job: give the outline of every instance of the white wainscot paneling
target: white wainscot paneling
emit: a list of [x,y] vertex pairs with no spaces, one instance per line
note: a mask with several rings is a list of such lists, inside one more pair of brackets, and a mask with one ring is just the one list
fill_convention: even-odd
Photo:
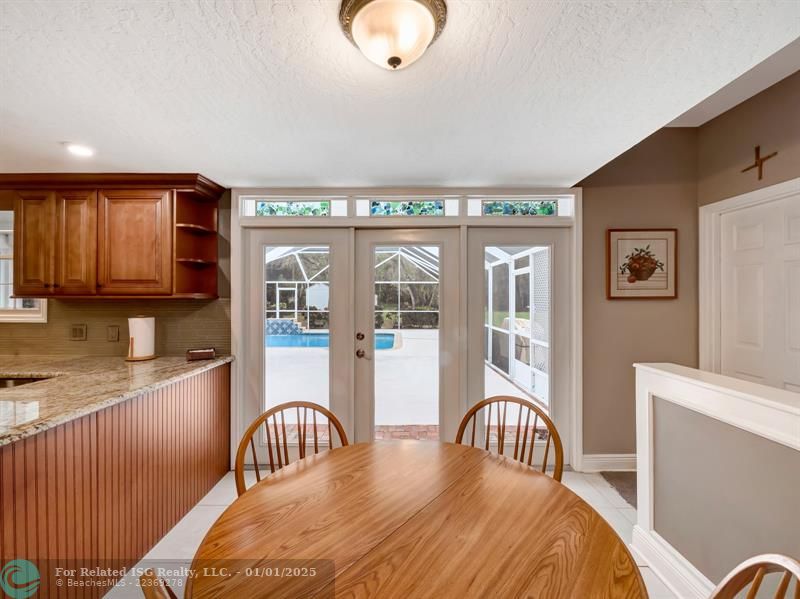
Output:
[[653,439],[653,401],[656,397],[800,451],[800,394],[727,376],[668,363],[636,364],[637,491],[637,523],[634,528],[632,548],[638,563],[644,563],[662,578],[672,592],[683,599],[706,599],[713,589],[714,584],[653,529],[653,482],[654,478]]

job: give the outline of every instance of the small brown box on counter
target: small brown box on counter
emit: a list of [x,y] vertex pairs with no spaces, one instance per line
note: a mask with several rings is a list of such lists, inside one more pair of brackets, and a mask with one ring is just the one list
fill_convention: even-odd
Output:
[[202,360],[208,359],[212,359],[216,357],[216,353],[214,348],[204,348],[202,349],[191,349],[187,350],[186,355],[187,361]]

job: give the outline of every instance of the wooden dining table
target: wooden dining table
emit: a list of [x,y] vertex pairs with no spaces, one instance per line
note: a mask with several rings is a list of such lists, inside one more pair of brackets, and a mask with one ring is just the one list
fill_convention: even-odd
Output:
[[387,441],[346,446],[302,459],[261,480],[236,500],[211,527],[195,556],[184,596],[198,598],[343,598],[518,598],[556,599],[647,598],[641,575],[623,541],[592,507],[562,484],[520,462],[473,447],[426,441]]

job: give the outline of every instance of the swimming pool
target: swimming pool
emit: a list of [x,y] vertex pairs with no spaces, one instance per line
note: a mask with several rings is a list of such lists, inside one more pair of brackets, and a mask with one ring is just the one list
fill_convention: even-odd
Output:
[[[265,345],[268,347],[284,347],[325,348],[329,347],[330,343],[329,333],[310,333],[279,335],[265,335]],[[394,345],[396,336],[392,333],[375,333],[375,350],[391,349]]]

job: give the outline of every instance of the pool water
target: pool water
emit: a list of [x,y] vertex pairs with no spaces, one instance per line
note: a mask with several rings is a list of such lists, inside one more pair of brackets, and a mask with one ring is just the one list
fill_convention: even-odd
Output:
[[[276,335],[265,335],[266,347],[304,347],[327,348],[330,344],[330,338],[329,333],[304,333],[300,334]],[[375,350],[391,349],[394,345],[394,334],[390,333],[375,333]]]

